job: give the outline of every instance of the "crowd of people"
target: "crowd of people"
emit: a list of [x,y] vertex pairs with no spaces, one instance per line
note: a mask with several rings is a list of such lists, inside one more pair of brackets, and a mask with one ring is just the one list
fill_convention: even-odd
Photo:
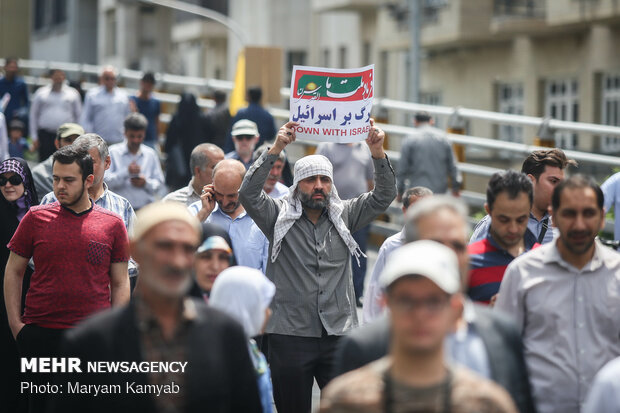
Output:
[[[162,143],[159,137],[160,104],[153,96],[156,76],[146,72],[135,97],[118,89],[116,68],[105,66],[99,84],[82,96],[68,85],[61,69],[50,70],[51,85],[39,88],[30,100],[14,59],[7,59],[0,95],[9,94],[0,128],[0,198],[3,358],[0,398],[11,412],[195,412],[199,411],[287,413],[311,412],[314,383],[321,389],[320,412],[473,412],[606,413],[620,410],[620,254],[597,241],[608,208],[618,204],[620,175],[614,175],[600,187],[591,177],[566,171],[579,166],[558,148],[536,150],[526,157],[520,171],[498,171],[488,180],[484,209],[487,215],[470,229],[468,208],[459,197],[462,182],[449,141],[427,112],[415,115],[416,132],[405,138],[396,168],[384,150],[385,132],[371,119],[367,141],[351,144],[325,143],[290,167],[285,148],[295,142],[297,123],[290,121],[277,130],[273,119],[261,105],[260,88],[248,89],[249,107],[230,117],[222,92],[216,93],[216,108],[204,115],[191,94],[184,93]],[[109,373],[21,371],[20,358],[77,358],[82,361],[187,362],[187,369]],[[366,266],[369,225],[395,202],[402,208],[404,227],[382,243],[372,269]],[[170,388],[164,393],[110,391],[128,383],[143,388]],[[96,390],[49,392],[49,385],[66,386],[71,382]],[[38,153],[36,167],[22,158],[26,151]],[[159,152],[167,154],[164,168]]]

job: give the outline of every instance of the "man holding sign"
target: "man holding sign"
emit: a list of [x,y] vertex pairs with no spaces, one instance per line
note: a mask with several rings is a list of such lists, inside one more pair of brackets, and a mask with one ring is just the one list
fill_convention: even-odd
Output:
[[247,173],[240,190],[240,200],[248,213],[267,237],[270,244],[269,259],[266,274],[276,285],[276,294],[272,304],[273,315],[266,327],[276,407],[279,413],[309,412],[311,408],[312,387],[315,377],[321,389],[332,378],[333,356],[338,339],[358,324],[351,271],[351,255],[359,257],[361,252],[351,233],[369,224],[375,217],[384,212],[396,196],[395,175],[383,149],[384,133],[369,119],[367,141],[373,159],[376,185],[373,190],[351,200],[341,201],[333,184],[333,168],[328,159],[320,155],[306,156],[295,163],[295,181],[283,199],[271,199],[262,189],[271,168],[282,150],[295,139],[300,126],[298,122],[290,121],[279,130],[275,144],[254,163]]

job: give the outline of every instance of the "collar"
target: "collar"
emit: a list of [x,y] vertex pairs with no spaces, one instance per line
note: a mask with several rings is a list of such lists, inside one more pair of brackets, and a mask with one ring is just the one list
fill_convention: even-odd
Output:
[[575,267],[563,259],[557,247],[557,243],[561,241],[559,239],[547,246],[549,252],[543,256],[542,260],[544,264],[555,263],[569,270],[581,273],[588,272],[594,272],[604,265],[603,252],[602,248],[607,248],[603,246],[595,239],[594,246],[594,254],[590,261],[580,270]]
[[216,212],[222,216],[223,216],[231,220],[232,221],[238,220],[244,218],[247,214],[247,212],[244,208],[244,211],[234,219],[232,219],[229,215],[225,213],[219,208],[219,204],[216,203],[216,207],[215,208],[212,212],[212,214],[216,213]]
[[141,154],[142,156],[142,149],[144,144],[140,144],[140,146],[136,154],[134,154],[130,152],[128,146],[127,141],[128,140],[124,139],[123,144],[123,155],[130,154],[128,155],[139,157]]
[[[529,229],[526,228],[524,235],[524,246],[525,250],[524,253],[530,251],[534,246],[537,242],[537,240]],[[498,250],[502,251],[508,254],[507,250],[499,245],[494,239],[489,228],[489,232],[487,234],[487,239],[492,246]]]
[[538,220],[530,211],[529,215],[530,219],[532,219],[539,223],[548,218],[549,219],[548,224],[549,222],[549,226],[551,226],[551,222],[549,213],[547,212],[546,211],[541,220]]
[[193,186],[194,182],[194,177],[192,177],[187,187],[186,186],[186,191],[187,195],[195,194],[196,195],[199,197],[201,196],[201,193],[197,192],[196,191]]
[[[139,327],[141,331],[146,331],[154,327],[159,327],[159,323],[156,318],[150,307],[142,298],[139,292],[133,295],[132,300],[134,304]],[[195,303],[189,298],[189,297],[185,297],[182,301],[177,318],[181,323],[186,324],[195,320],[198,315]]]
[[59,203],[61,207],[62,208],[66,211],[77,217],[85,215],[89,213],[93,210],[94,204],[93,200],[89,198],[89,200],[91,204],[90,208],[86,210],[79,213],[77,213],[71,209],[67,207],[66,207]]
[[106,197],[108,193],[108,187],[106,183],[104,181],[103,186],[103,190],[102,195],[97,199],[92,201],[95,203],[100,200]]

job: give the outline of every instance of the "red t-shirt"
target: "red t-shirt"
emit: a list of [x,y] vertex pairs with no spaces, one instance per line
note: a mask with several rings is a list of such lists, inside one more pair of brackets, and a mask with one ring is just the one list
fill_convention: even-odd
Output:
[[96,205],[79,215],[55,202],[50,204],[33,207],[22,219],[8,246],[11,251],[25,258],[33,258],[35,267],[27,294],[23,322],[49,328],[70,328],[94,312],[110,307],[110,292],[109,288],[111,263],[129,261],[128,236],[122,219],[117,215]]

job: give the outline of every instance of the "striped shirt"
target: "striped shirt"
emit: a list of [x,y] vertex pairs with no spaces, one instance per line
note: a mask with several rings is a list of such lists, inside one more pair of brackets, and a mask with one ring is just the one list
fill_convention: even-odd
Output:
[[[121,196],[109,190],[104,182],[104,191],[101,197],[94,201],[94,204],[100,207],[117,214],[121,217],[127,230],[128,235],[131,237],[133,227],[136,217],[134,210],[128,200]],[[52,203],[57,201],[54,192],[50,192],[41,199],[40,205],[43,205]],[[129,273],[130,277],[137,275],[137,265],[133,259],[129,259]]]
[[[470,272],[468,288],[468,294],[472,300],[482,303],[488,304],[493,296],[497,294],[507,266],[513,261],[514,257],[507,251],[498,245],[489,232],[486,238],[468,245],[468,251],[470,258]],[[527,229],[524,235],[525,252],[539,246],[533,234]]]

